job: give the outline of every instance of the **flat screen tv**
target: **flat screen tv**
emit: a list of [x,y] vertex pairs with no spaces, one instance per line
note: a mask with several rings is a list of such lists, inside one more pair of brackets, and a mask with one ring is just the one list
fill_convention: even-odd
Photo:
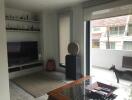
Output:
[[38,60],[38,43],[35,41],[26,41],[24,42],[8,42],[7,45],[8,59],[8,64],[9,66],[18,65],[31,62]]

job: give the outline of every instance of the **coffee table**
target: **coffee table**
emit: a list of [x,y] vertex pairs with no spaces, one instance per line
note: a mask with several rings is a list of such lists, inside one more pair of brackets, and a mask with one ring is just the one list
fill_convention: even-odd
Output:
[[122,91],[126,91],[126,89],[124,90],[121,88],[116,89],[118,90],[113,91],[111,97],[107,98],[102,96],[100,96],[93,94],[89,94],[89,91],[87,91],[86,87],[91,84],[93,84],[91,80],[90,81],[91,77],[87,76],[82,78],[81,78],[78,80],[76,80],[61,87],[49,92],[48,95],[49,96],[48,100],[129,100],[127,99],[128,98],[124,99],[123,94],[120,94],[124,92]]

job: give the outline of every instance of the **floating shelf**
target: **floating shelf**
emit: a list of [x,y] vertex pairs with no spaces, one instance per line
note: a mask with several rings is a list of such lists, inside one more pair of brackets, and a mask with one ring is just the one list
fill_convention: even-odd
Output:
[[39,31],[32,31],[20,30],[5,30],[8,32],[31,32],[29,33],[36,32],[41,32]]
[[6,20],[12,21],[16,21],[25,22],[38,23],[40,23],[40,21],[29,20],[19,19],[7,19],[6,17]]

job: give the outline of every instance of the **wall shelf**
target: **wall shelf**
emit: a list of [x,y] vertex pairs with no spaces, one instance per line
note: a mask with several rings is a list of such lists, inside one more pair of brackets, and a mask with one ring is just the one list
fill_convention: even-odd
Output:
[[34,31],[22,30],[10,30],[6,29],[7,32],[24,32],[33,33],[31,32],[36,33],[41,31]]
[[10,19],[6,18],[7,21],[14,21],[27,22],[36,23],[40,23],[40,21],[30,20],[18,19]]
[[19,17],[14,14],[13,16],[9,16],[7,17],[6,15],[5,19],[6,17],[6,30],[9,32],[40,32],[40,21],[39,20],[34,18],[33,20],[33,17],[35,16],[32,16],[28,17],[30,16],[27,17],[26,15],[21,17]]

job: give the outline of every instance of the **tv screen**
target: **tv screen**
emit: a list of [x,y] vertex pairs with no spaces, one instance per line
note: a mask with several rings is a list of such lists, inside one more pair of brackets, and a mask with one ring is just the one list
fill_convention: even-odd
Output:
[[38,43],[35,41],[28,41],[24,42],[8,42],[7,44],[8,58],[8,62],[9,66],[17,65],[26,63],[31,62],[38,60]]

